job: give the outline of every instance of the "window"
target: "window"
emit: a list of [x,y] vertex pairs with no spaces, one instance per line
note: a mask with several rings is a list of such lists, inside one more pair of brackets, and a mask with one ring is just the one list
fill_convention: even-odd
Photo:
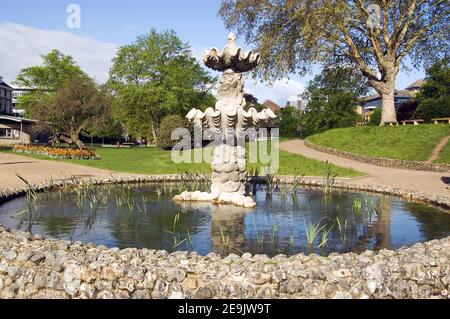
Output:
[[20,132],[17,130],[10,129],[0,128],[0,138],[7,139],[16,139],[20,138]]

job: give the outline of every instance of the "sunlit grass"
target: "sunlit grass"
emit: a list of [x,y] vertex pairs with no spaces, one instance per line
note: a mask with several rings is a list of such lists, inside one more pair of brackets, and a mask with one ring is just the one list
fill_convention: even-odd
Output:
[[[312,143],[360,155],[406,160],[426,161],[431,155],[432,151],[443,137],[450,135],[450,125],[444,124],[415,125],[398,126],[346,128],[330,130],[307,138]],[[448,146],[441,157],[440,161],[450,163],[450,146]]]

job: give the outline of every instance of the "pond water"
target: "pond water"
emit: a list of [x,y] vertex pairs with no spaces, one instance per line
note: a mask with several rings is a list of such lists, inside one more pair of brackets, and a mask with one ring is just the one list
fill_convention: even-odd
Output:
[[254,197],[257,203],[256,209],[246,209],[229,206],[217,206],[207,203],[175,203],[170,199],[179,192],[176,186],[142,185],[91,186],[74,190],[40,193],[36,201],[30,201],[25,197],[12,200],[0,206],[0,224],[12,229],[27,231],[49,238],[56,238],[122,248],[130,247],[166,250],[170,252],[179,250],[195,251],[203,255],[213,252],[223,254],[249,252],[253,254],[263,253],[272,256],[279,254],[315,253],[325,255],[334,252],[361,252],[365,250],[395,249],[416,243],[450,236],[450,213],[426,205],[407,202],[399,198],[366,193],[335,192],[326,196],[321,189],[301,188],[292,193],[287,187],[268,193],[264,185],[258,185]]

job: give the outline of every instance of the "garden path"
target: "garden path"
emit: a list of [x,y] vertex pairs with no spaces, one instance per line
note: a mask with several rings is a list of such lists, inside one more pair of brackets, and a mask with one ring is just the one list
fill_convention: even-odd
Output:
[[450,136],[446,136],[448,137],[443,138],[433,150],[431,155],[427,162],[432,162],[438,159],[441,153],[449,142],[450,140]]
[[120,178],[139,175],[135,174],[119,173],[107,170],[87,167],[59,161],[54,161],[40,160],[28,157],[6,153],[0,153],[0,189],[13,188],[17,188],[25,186],[23,182],[15,175],[18,174],[34,185],[46,183],[51,179],[54,181],[64,180],[74,178],[94,179],[109,178]]
[[366,177],[356,178],[347,183],[359,185],[388,186],[402,189],[406,191],[417,192],[433,196],[443,196],[450,197],[450,172],[443,173],[382,167],[353,160],[329,154],[315,150],[306,146],[304,140],[293,140],[280,143],[280,148],[291,153],[302,155],[316,160],[327,161],[331,163],[343,167],[350,168],[368,175]]

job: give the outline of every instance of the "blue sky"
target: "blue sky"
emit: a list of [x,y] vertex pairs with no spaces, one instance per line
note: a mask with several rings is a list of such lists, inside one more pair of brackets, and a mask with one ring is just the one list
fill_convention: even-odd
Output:
[[[159,30],[174,29],[182,40],[189,43],[198,57],[204,49],[215,46],[222,47],[225,43],[227,32],[222,21],[216,14],[221,0],[130,0],[126,1],[110,0],[0,0],[1,7],[0,16],[0,74],[11,82],[21,68],[39,63],[39,55],[44,54],[54,47],[72,55],[83,68],[99,81],[105,80],[111,60],[118,46],[132,42],[139,35],[145,33],[152,28]],[[277,81],[273,87],[249,81],[246,90],[258,96],[262,100],[270,98],[281,104],[285,102],[289,96],[302,89],[313,76],[300,77],[291,74],[290,80]],[[66,11],[68,5],[74,3],[81,7],[81,29],[69,29],[65,23],[69,14]],[[409,73],[403,72],[398,76],[397,87],[402,89],[425,74],[415,70]],[[242,40],[237,42],[245,48],[249,49]]]

